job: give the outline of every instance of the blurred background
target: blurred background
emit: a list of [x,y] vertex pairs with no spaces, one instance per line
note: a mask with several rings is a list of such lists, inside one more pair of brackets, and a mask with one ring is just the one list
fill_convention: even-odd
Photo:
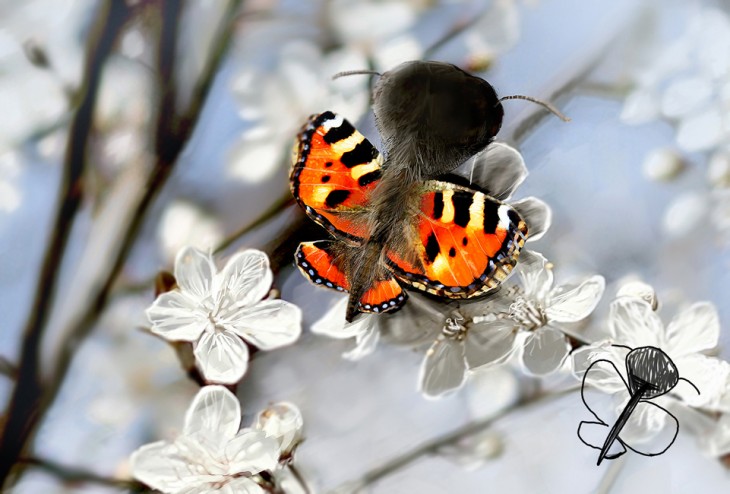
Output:
[[[524,101],[505,101],[505,124],[497,138],[521,150],[530,173],[516,196],[536,195],[553,207],[553,227],[533,247],[553,262],[561,281],[596,272],[607,279],[607,291],[587,334],[598,334],[619,281],[638,277],[656,288],[666,322],[682,304],[705,299],[716,304],[721,317],[721,357],[730,358],[730,119],[730,7],[725,1],[437,0],[242,0],[133,1],[33,0],[0,2],[0,346],[4,376],[0,376],[0,396],[7,405],[29,318],[44,312],[38,379],[55,388],[33,443],[33,455],[106,477],[129,476],[128,455],[143,443],[174,436],[198,387],[184,373],[171,346],[145,332],[144,310],[154,299],[154,279],[160,270],[171,270],[176,251],[186,244],[219,251],[218,264],[244,246],[269,251],[282,297],[303,307],[305,332],[295,346],[257,355],[238,391],[246,423],[263,406],[278,399],[294,402],[303,410],[306,437],[296,459],[315,492],[334,488],[472,420],[487,415],[530,388],[565,385],[567,374],[540,384],[510,367],[473,377],[458,393],[437,401],[426,401],[416,389],[422,351],[384,345],[361,362],[341,359],[349,344],[312,335],[307,329],[334,303],[330,293],[313,289],[281,254],[296,236],[302,215],[289,199],[288,170],[294,136],[309,114],[332,109],[346,117],[377,145],[367,77],[330,78],[338,71],[369,68],[383,72],[406,60],[425,59],[449,61],[490,81],[500,95],[525,94],[552,101],[573,120],[567,124]],[[372,485],[375,493],[510,492],[578,493],[593,492],[717,492],[730,487],[726,466],[702,450],[691,433],[682,429],[672,450],[659,458],[628,457],[619,467],[596,468],[594,454],[578,441],[574,432],[585,411],[575,392],[549,404],[517,410],[490,428],[489,446],[428,455]],[[29,468],[11,492],[119,492],[118,488],[65,479],[42,468]],[[64,241],[58,239],[59,203],[70,195],[78,204],[66,214]],[[37,296],[45,256],[55,267],[55,282]]]

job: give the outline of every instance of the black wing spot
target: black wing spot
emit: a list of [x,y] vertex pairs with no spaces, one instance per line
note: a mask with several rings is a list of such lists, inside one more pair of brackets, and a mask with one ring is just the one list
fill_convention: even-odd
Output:
[[325,201],[325,205],[330,208],[333,208],[343,203],[350,195],[350,191],[346,190],[332,190],[327,196]]
[[451,247],[449,251],[449,256],[451,257],[455,257],[456,255],[456,251],[454,247]]
[[324,175],[321,180],[322,180],[323,183],[326,183],[330,181],[331,177],[328,175]]
[[360,143],[356,145],[353,149],[344,153],[339,160],[348,168],[352,168],[358,165],[368,163],[378,156],[378,152],[367,140],[363,139]]
[[462,241],[462,245],[465,246],[469,245],[468,244],[468,240],[467,237],[463,237]]
[[331,162],[326,162],[325,165],[325,167],[329,168],[330,167],[334,164]]
[[483,229],[486,234],[494,234],[496,230],[499,221],[498,210],[498,206],[490,202],[485,202],[484,213],[484,220]]
[[443,192],[435,192],[434,197],[433,218],[438,220],[442,217],[444,205],[443,198]]
[[348,121],[344,120],[342,124],[338,127],[331,128],[324,136],[324,141],[328,144],[332,144],[348,138],[355,132],[355,129]]
[[452,200],[454,208],[454,222],[457,226],[464,227],[468,225],[471,216],[469,209],[473,200],[473,194],[469,192],[457,191],[452,195]]
[[428,237],[425,249],[426,256],[429,263],[433,263],[436,258],[440,252],[440,247],[437,239],[436,238],[435,234],[431,233]]
[[380,179],[381,177],[381,170],[375,170],[361,176],[358,180],[359,186],[364,187]]

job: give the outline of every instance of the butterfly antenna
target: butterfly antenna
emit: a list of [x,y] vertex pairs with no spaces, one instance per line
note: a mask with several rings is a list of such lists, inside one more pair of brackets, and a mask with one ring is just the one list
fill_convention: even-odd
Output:
[[569,122],[571,119],[562,113],[549,102],[543,101],[533,97],[522,95],[509,95],[511,96],[506,96],[499,99],[500,102],[505,100],[518,99],[529,101],[537,104],[542,106],[552,113],[565,122]]
[[382,74],[376,71],[372,70],[352,70],[348,71],[343,71],[336,74],[332,76],[332,80],[338,79],[338,78],[347,76],[356,75],[373,75],[382,76]]

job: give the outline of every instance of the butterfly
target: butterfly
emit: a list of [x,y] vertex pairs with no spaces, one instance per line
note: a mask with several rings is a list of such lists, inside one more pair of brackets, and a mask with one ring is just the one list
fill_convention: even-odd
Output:
[[[643,456],[656,456],[665,453],[676,439],[679,429],[679,423],[676,417],[664,408],[650,400],[668,393],[682,380],[690,384],[699,395],[700,392],[692,382],[679,376],[677,368],[668,355],[658,348],[649,346],[632,349],[621,345],[612,345],[630,350],[625,359],[627,382],[612,361],[604,359],[593,361],[584,374],[581,395],[583,403],[597,421],[581,421],[577,432],[579,439],[586,445],[600,451],[597,466],[605,459],[613,460],[624,454],[629,449]],[[609,424],[599,416],[594,408],[599,408],[594,404],[592,408],[588,402],[592,401],[585,393],[586,380],[592,371],[604,379],[607,373],[615,373],[622,381],[628,393],[628,398],[624,407],[609,430]],[[669,426],[664,428],[661,435],[648,445],[634,444],[622,436],[622,432],[631,421],[633,414],[639,415],[643,412],[655,413],[659,409],[669,420]],[[607,366],[612,369],[601,369],[597,366]]]
[[464,299],[482,296],[494,289],[512,272],[528,234],[527,224],[513,208],[483,191],[448,174],[464,161],[485,148],[493,140],[502,124],[503,108],[492,85],[446,62],[407,62],[381,75],[373,90],[373,110],[386,153],[381,154],[350,122],[330,111],[311,116],[302,129],[294,146],[290,182],[292,194],[308,216],[327,230],[334,239],[300,244],[295,254],[297,267],[314,284],[350,294],[346,317],[349,322],[360,312],[379,313],[398,310],[407,300],[406,287],[449,299]]

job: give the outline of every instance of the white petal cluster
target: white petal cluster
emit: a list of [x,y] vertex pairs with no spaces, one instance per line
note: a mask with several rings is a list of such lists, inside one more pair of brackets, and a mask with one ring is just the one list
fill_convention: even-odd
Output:
[[596,275],[586,279],[576,286],[553,286],[553,273],[544,256],[530,251],[524,251],[518,264],[519,280],[510,287],[505,287],[492,299],[463,304],[448,317],[441,335],[434,343],[427,354],[421,371],[421,390],[426,396],[437,397],[461,387],[466,377],[466,371],[504,363],[514,355],[518,356],[528,373],[538,376],[550,374],[560,368],[570,349],[566,335],[571,333],[565,326],[586,319],[593,311],[602,297],[605,286],[603,277]]
[[[258,414],[268,417],[263,422],[259,419],[252,428],[241,428],[241,409],[237,398],[223,386],[204,386],[198,393],[187,411],[183,432],[173,441],[161,441],[145,445],[133,453],[130,460],[133,477],[164,494],[201,493],[244,493],[253,494],[266,492],[262,485],[270,487],[271,479],[275,479],[281,465],[288,460],[291,449],[286,450],[283,445],[294,446],[291,439],[300,437],[302,423],[300,411],[293,405],[288,403],[278,404]],[[262,472],[270,473],[266,479],[260,476]]]
[[726,54],[730,48],[730,18],[723,10],[712,8],[703,8],[696,11],[688,21],[685,33],[668,43],[663,43],[659,52],[636,75],[636,87],[627,97],[621,118],[630,123],[641,123],[658,118],[664,118],[676,123],[677,131],[676,138],[678,146],[686,151],[700,151],[711,150],[730,143],[730,135],[723,109],[729,99],[730,66]]
[[[689,380],[697,389],[681,380],[671,392],[651,400],[656,404],[674,412],[684,412],[682,424],[692,430],[693,416],[698,426],[695,430],[708,429],[699,425],[708,419],[696,411],[730,413],[730,364],[710,354],[718,346],[720,327],[717,311],[711,303],[703,302],[693,304],[681,311],[665,326],[650,304],[643,299],[629,295],[619,296],[611,305],[608,326],[608,340],[582,348],[573,353],[573,367],[577,377],[582,378],[590,363],[603,359],[613,362],[621,375],[595,367],[585,376],[587,384],[613,397],[614,412],[618,413],[628,399],[628,392],[622,378],[626,380],[624,360],[630,349],[647,346],[659,348],[669,356],[676,366],[680,377]],[[626,440],[640,442],[654,440],[663,433],[669,416],[658,407],[643,407],[642,413],[633,418],[631,426],[621,434]],[[728,435],[712,439],[716,446],[721,442],[728,442]],[[717,424],[720,431],[723,424]]]
[[247,343],[263,350],[270,350],[290,344],[297,340],[301,332],[301,310],[294,305],[282,300],[264,300],[271,287],[273,277],[266,254],[256,250],[246,250],[233,256],[221,272],[217,271],[211,256],[189,246],[179,252],[175,262],[175,276],[178,288],[160,295],[146,312],[152,326],[152,332],[170,341],[193,342],[196,363],[205,380],[214,383],[232,384],[238,382],[247,370],[249,354]]

